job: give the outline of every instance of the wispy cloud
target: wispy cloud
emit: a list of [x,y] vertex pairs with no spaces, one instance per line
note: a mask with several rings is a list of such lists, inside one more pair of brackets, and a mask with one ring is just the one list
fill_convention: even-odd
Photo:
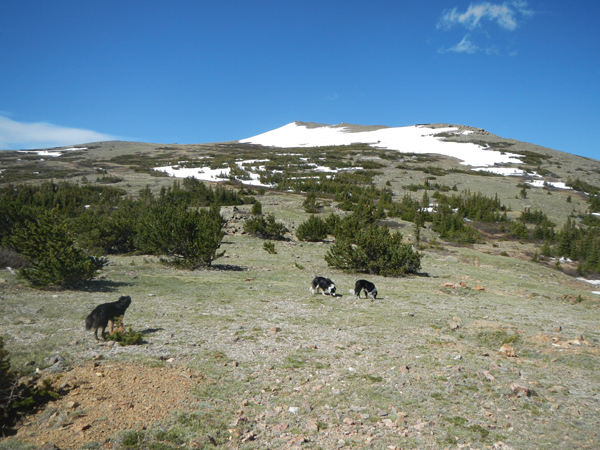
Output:
[[26,123],[18,122],[0,115],[0,149],[28,149],[35,148],[54,147],[115,139],[113,136],[89,130],[64,127],[52,124],[42,122],[36,123]]
[[[528,8],[527,2],[518,0],[495,4],[489,2],[471,3],[465,11],[460,11],[456,8],[445,10],[437,25],[437,29],[448,30],[456,26],[460,26],[466,28],[470,33],[463,37],[462,41],[452,47],[443,50],[440,52],[474,53],[480,50],[480,47],[474,43],[471,33],[482,32],[488,36],[492,33],[490,25],[496,25],[501,29],[507,31],[515,31],[522,23],[524,18],[532,16],[534,12]],[[485,50],[488,54],[498,54],[497,48],[493,47]]]
[[469,53],[468,54],[475,53],[480,48],[470,40],[469,33],[463,37],[463,38],[459,43],[454,46],[447,49],[443,52]]
[[534,13],[527,8],[527,3],[523,1],[513,1],[500,4],[493,4],[488,2],[484,2],[477,4],[470,4],[468,8],[465,12],[460,12],[455,8],[445,11],[437,26],[439,28],[448,29],[456,25],[461,25],[472,30],[482,26],[482,23],[486,21],[494,22],[503,29],[511,31],[516,29],[520,18],[524,16],[530,16]]

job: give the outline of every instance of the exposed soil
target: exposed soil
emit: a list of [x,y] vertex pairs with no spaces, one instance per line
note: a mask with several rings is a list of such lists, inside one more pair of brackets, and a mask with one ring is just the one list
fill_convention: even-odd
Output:
[[151,367],[137,363],[110,362],[98,361],[85,363],[67,371],[59,377],[53,376],[53,384],[66,394],[33,416],[29,416],[18,430],[17,437],[39,446],[49,443],[63,449],[71,449],[80,448],[88,442],[107,443],[120,431],[129,430],[145,430],[163,422],[175,411],[190,411],[191,391],[201,380],[200,375],[179,367]]

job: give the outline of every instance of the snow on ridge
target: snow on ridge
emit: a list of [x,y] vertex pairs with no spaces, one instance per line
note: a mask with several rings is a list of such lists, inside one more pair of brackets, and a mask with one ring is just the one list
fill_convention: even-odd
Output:
[[54,150],[19,150],[18,153],[31,153],[36,154],[40,156],[53,157],[57,157],[62,156],[61,152],[70,151],[87,150],[87,147],[68,147],[70,148],[65,148]]
[[461,164],[466,165],[483,167],[494,166],[495,164],[520,163],[519,155],[488,150],[478,145],[470,143],[461,143],[444,141],[434,136],[439,133],[459,131],[457,127],[437,128],[431,128],[424,126],[415,126],[384,128],[364,132],[358,131],[351,132],[347,127],[333,126],[307,126],[301,123],[293,122],[277,129],[249,138],[240,140],[239,143],[248,143],[280,148],[307,147],[345,145],[360,143],[368,144],[373,147],[404,152],[421,154],[428,153],[440,154],[462,160]]

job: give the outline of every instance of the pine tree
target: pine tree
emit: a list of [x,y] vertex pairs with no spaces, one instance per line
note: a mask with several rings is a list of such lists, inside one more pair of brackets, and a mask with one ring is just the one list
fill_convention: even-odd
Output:
[[402,236],[399,232],[391,233],[387,227],[370,224],[362,227],[352,236],[344,234],[342,238],[337,237],[335,242],[324,257],[329,266],[345,270],[389,276],[397,276],[409,273],[416,273],[420,268],[420,255],[412,249],[410,244],[402,242]]
[[20,275],[37,287],[57,286],[63,288],[70,288],[94,277],[101,268],[107,263],[107,259],[90,256],[76,246],[66,219],[58,215],[54,210],[42,212],[37,220],[18,230],[10,239],[10,243],[13,248],[27,258],[30,266],[19,269]]
[[323,240],[327,237],[328,233],[328,226],[324,220],[312,214],[307,220],[299,225],[296,234],[299,240],[310,241],[314,242]]

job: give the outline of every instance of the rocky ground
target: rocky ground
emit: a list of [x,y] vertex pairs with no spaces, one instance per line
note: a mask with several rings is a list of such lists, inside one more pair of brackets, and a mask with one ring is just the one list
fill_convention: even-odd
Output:
[[[398,449],[402,448],[545,449],[598,448],[600,329],[598,325],[600,303],[587,284],[549,266],[529,261],[527,245],[507,241],[470,247],[433,246],[423,251],[421,275],[401,278],[366,277],[378,285],[379,299],[372,301],[348,295],[357,276],[328,269],[323,259],[328,243],[275,242],[276,255],[262,250],[263,241],[239,234],[244,212],[230,211],[231,233],[222,242],[226,254],[211,270],[179,271],[144,256],[114,256],[105,271],[86,291],[33,291],[7,271],[0,286],[0,329],[15,368],[51,382],[63,395],[20,423],[16,436],[0,438],[0,449],[28,450],[44,445],[65,449],[285,448],[324,449],[347,448]],[[85,316],[99,303],[116,300],[121,295],[130,295],[134,301],[125,316],[125,325],[143,334],[143,344],[127,347],[96,341],[83,327]],[[310,295],[308,288],[313,275],[327,275],[337,283],[339,296]],[[264,209],[275,212],[287,206],[279,200]]]

